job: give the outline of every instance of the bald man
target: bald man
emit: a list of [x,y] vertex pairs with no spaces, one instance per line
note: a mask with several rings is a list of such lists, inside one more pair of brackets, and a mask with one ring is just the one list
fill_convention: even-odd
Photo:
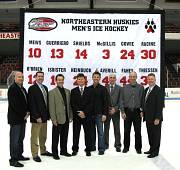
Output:
[[141,154],[142,143],[141,134],[141,123],[142,115],[143,115],[141,111],[142,109],[143,94],[144,90],[143,86],[137,83],[137,73],[133,71],[129,75],[129,84],[125,85],[122,89],[122,92],[120,98],[120,108],[122,117],[124,121],[124,148],[122,152],[125,153],[129,151],[130,143],[130,137],[131,127],[132,123],[133,123],[135,134],[135,147],[137,154]]
[[8,92],[8,124],[10,124],[10,155],[11,157],[9,161],[10,162],[10,166],[19,167],[23,167],[24,165],[17,161],[22,161],[29,160],[29,158],[25,157],[22,155],[23,151],[23,142],[25,135],[26,120],[28,117],[29,116],[27,98],[27,93],[24,87],[23,86],[23,82],[24,78],[23,77],[23,73],[19,71],[15,72],[15,82],[9,87]]

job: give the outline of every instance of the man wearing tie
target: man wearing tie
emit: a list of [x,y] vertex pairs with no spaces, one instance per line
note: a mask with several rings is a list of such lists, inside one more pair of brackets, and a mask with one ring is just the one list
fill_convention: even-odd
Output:
[[105,143],[107,150],[109,147],[109,132],[110,124],[111,118],[113,123],[114,128],[114,132],[115,140],[114,147],[115,147],[117,152],[120,152],[121,150],[121,145],[120,138],[121,140],[120,131],[120,110],[119,112],[120,96],[121,90],[120,86],[116,84],[116,75],[114,74],[110,74],[109,79],[109,85],[106,86],[107,89],[109,93],[110,97],[110,102],[109,115],[108,113],[107,118],[104,124],[105,125],[104,127],[105,139]]
[[84,74],[80,73],[77,76],[77,82],[78,86],[71,90],[71,104],[73,112],[73,144],[72,148],[73,152],[72,154],[73,156],[77,155],[79,148],[79,139],[80,135],[81,125],[83,125],[84,132],[85,138],[85,143],[86,149],[85,147],[86,155],[87,156],[91,156],[91,143],[92,145],[91,136],[91,130],[92,108],[93,110],[92,101],[92,96],[91,89],[87,87],[86,86],[86,80]]
[[41,160],[39,156],[38,155],[39,145],[40,147],[40,151],[41,155],[46,156],[52,156],[52,154],[47,151],[46,150],[45,141],[46,143],[47,133],[47,120],[49,120],[50,116],[49,117],[48,100],[48,88],[44,85],[42,84],[44,80],[44,72],[38,71],[40,72],[36,72],[36,83],[35,81],[34,85],[30,86],[28,90],[28,96],[30,112],[30,120],[32,124],[31,131],[31,150],[33,158],[33,160],[37,162],[41,162]]
[[10,124],[10,153],[11,159],[9,160],[10,166],[19,167],[23,167],[24,165],[17,161],[22,161],[29,160],[29,158],[27,158],[22,155],[23,153],[23,141],[25,136],[26,120],[27,119],[29,115],[27,97],[27,93],[24,87],[23,86],[23,79],[24,81],[23,73],[19,71],[15,72],[15,82],[9,87],[8,92],[8,124]]
[[147,129],[149,143],[150,147],[149,151],[143,153],[148,154],[148,158],[153,158],[157,156],[158,156],[159,152],[161,135],[161,126],[163,118],[162,111],[163,111],[164,103],[164,98],[162,90],[159,86],[156,85],[156,81],[155,74],[151,73],[149,74],[148,75],[148,80],[149,88],[148,86],[145,90],[143,107],[144,119],[146,121],[146,125]]
[[67,152],[67,144],[69,128],[69,122],[73,121],[72,120],[72,112],[70,104],[70,90],[67,89],[63,87],[64,83],[64,77],[62,74],[58,74],[55,79],[56,81],[57,87],[56,87],[49,92],[49,110],[51,118],[53,124],[52,131],[52,148],[53,158],[56,160],[60,159],[58,154],[58,150],[59,136],[60,138],[60,155],[66,156],[69,157],[72,155]]

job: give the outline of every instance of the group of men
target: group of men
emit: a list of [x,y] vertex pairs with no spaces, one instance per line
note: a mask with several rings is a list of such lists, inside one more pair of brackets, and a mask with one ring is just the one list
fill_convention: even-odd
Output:
[[[36,80],[34,84],[30,86],[27,93],[23,85],[23,73],[18,71],[15,74],[15,80],[8,90],[8,122],[10,125],[10,155],[11,157],[9,161],[11,166],[20,167],[25,166],[18,161],[29,160],[29,158],[23,156],[23,142],[25,134],[26,120],[30,114],[31,130],[31,152],[34,161],[41,162],[41,159],[38,153],[40,148],[40,154],[43,156],[51,156],[56,160],[60,160],[58,148],[59,140],[60,138],[60,154],[68,157],[77,155],[79,148],[79,141],[81,126],[82,124],[84,131],[86,156],[91,156],[91,151],[98,149],[98,155],[104,155],[105,150],[109,148],[109,132],[111,119],[113,123],[115,140],[114,146],[117,152],[121,152],[120,118],[120,112],[124,122],[124,147],[122,151],[124,153],[129,152],[130,142],[130,136],[131,126],[133,122],[135,134],[135,148],[137,153],[141,154],[142,143],[141,136],[141,122],[143,118],[146,122],[150,149],[144,154],[149,154],[147,158],[152,158],[158,156],[159,152],[161,132],[162,114],[164,103],[163,91],[156,84],[155,74],[150,73],[147,78],[149,86],[144,90],[143,86],[137,83],[137,73],[133,71],[129,75],[129,84],[122,87],[116,84],[116,74],[109,74],[109,84],[105,86],[100,84],[101,74],[97,71],[94,72],[92,76],[93,84],[87,88],[86,83],[86,79],[83,73],[79,73],[77,76],[77,82],[78,86],[74,88],[70,91],[64,87],[64,75],[60,74],[56,75],[55,80],[57,86],[48,92],[48,88],[43,84],[44,78],[44,72],[36,72]],[[48,152],[45,145],[47,134],[47,122],[50,118],[52,122],[52,153]],[[72,154],[67,153],[67,144],[69,127],[69,123],[73,121],[73,139]],[[97,127],[98,141],[98,145],[96,148],[96,129]]]

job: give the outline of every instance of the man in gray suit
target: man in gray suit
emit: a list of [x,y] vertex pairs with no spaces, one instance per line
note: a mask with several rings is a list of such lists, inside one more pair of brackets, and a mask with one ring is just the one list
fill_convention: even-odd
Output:
[[121,88],[120,86],[116,84],[116,75],[114,74],[110,74],[109,77],[109,85],[106,86],[107,90],[108,90],[110,97],[110,101],[109,115],[107,116],[107,120],[105,121],[105,125],[104,129],[105,133],[105,141],[106,149],[110,148],[109,147],[109,132],[110,124],[111,118],[113,123],[114,129],[115,142],[114,147],[115,147],[117,152],[120,152],[121,150],[121,145],[120,138],[121,140],[120,129],[120,115],[119,106],[120,98]]
[[51,119],[53,124],[52,131],[52,148],[53,158],[57,160],[60,159],[58,155],[58,151],[59,135],[60,137],[60,150],[61,148],[60,154],[68,157],[71,156],[67,151],[67,143],[69,127],[69,122],[73,121],[72,120],[72,112],[70,104],[70,90],[67,89],[63,87],[64,83],[64,77],[62,74],[58,74],[55,79],[56,79],[56,81],[57,87],[56,87],[49,92],[49,110]]

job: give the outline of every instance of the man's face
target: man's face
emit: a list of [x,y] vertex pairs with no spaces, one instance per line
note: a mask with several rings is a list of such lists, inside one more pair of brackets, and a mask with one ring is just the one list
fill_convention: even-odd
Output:
[[22,86],[20,85],[23,85],[24,77],[22,72],[16,72],[15,75],[15,81],[18,85]]
[[78,86],[84,86],[85,84],[85,78],[83,77],[79,77],[78,76],[77,81]]
[[42,84],[44,80],[44,74],[42,73],[37,73],[36,77],[36,81],[37,83]]
[[114,75],[110,75],[109,78],[109,83],[113,85],[115,84],[116,80],[116,76]]
[[135,84],[136,83],[137,75],[135,72],[131,72],[129,75],[129,83],[131,84]]
[[93,84],[98,84],[100,80],[100,75],[96,74],[94,74],[92,78],[93,80]]
[[58,76],[56,82],[57,86],[62,87],[63,87],[64,83],[64,77],[60,76]]
[[149,86],[154,86],[156,82],[156,80],[154,76],[148,76],[147,83],[148,81]]

